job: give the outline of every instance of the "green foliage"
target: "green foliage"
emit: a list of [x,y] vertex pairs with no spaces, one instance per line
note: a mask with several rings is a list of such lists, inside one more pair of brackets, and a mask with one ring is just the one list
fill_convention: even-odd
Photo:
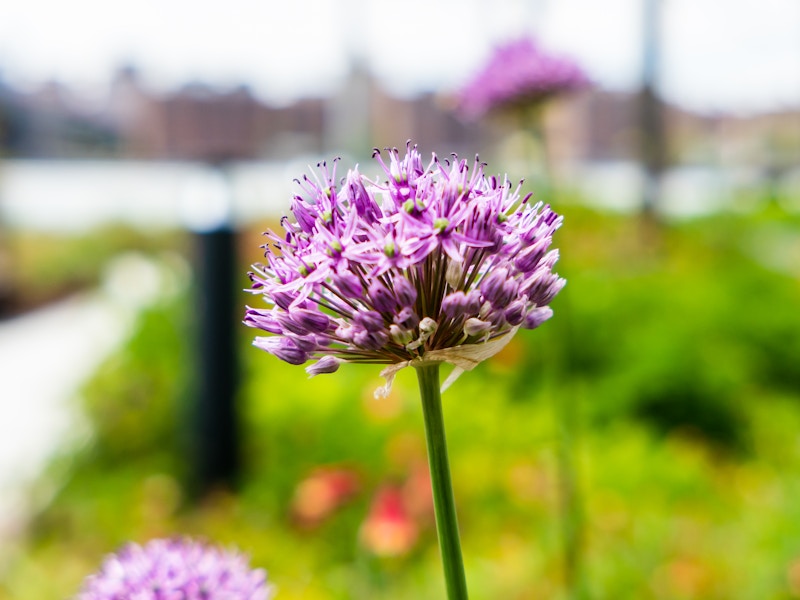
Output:
[[[800,445],[800,369],[795,368],[800,351],[800,278],[763,259],[751,241],[777,225],[796,233],[800,224],[785,217],[726,217],[655,227],[629,217],[603,215],[567,206],[565,228],[556,235],[563,256],[559,271],[570,283],[553,304],[556,316],[537,332],[521,332],[502,353],[459,379],[443,398],[468,583],[473,598],[564,598],[562,459],[567,450],[576,469],[582,521],[580,577],[587,598],[718,599],[800,598]],[[184,444],[191,402],[189,299],[181,298],[143,313],[132,340],[102,367],[85,389],[85,408],[93,427],[92,443],[59,463],[60,484],[52,500],[34,522],[25,545],[5,564],[0,599],[43,600],[67,596],[106,553],[124,541],[186,532],[239,546],[269,571],[282,600],[439,598],[444,591],[431,516],[416,516],[420,536],[405,554],[377,557],[359,539],[377,489],[387,484],[406,485],[426,456],[415,374],[402,371],[389,398],[374,401],[371,391],[381,383],[377,368],[345,366],[337,373],[308,380],[301,368],[289,366],[250,347],[251,330],[240,330],[244,375],[239,401],[245,474],[239,490],[214,494],[197,505],[189,503],[185,485],[191,470]],[[346,467],[358,475],[356,496],[316,524],[302,524],[293,511],[298,485],[320,466]]]
[[99,284],[110,257],[125,251],[156,252],[171,251],[186,252],[187,239],[183,234],[173,231],[147,232],[128,226],[120,224],[95,229],[79,236],[72,234],[39,233],[22,230],[9,230],[0,250],[7,252],[11,268],[2,283],[9,286],[13,311],[24,311],[82,289]]
[[139,324],[123,351],[111,357],[85,387],[85,411],[89,419],[96,424],[88,464],[99,469],[116,469],[141,459],[171,464],[175,462],[185,441],[180,427],[189,383],[190,355],[186,342],[189,327],[184,307],[186,299],[182,298],[144,311],[140,317]]

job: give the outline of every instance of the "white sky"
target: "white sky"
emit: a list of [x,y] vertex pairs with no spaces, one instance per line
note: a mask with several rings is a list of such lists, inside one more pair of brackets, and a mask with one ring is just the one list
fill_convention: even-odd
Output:
[[[268,100],[287,101],[304,94],[323,94],[342,82],[347,70],[348,54],[358,54],[392,92],[409,95],[421,90],[449,90],[458,86],[483,60],[494,44],[524,32],[538,35],[549,49],[576,58],[600,86],[617,89],[634,88],[640,77],[642,0],[492,0],[462,0],[134,0],[1,0],[0,5],[0,71],[9,82],[35,82],[54,77],[71,84],[104,85],[115,66],[128,61],[137,65],[148,82],[159,87],[172,87],[191,79],[223,84],[246,82]],[[694,108],[749,111],[800,105],[800,0],[662,0],[665,27],[662,89],[669,98]]]

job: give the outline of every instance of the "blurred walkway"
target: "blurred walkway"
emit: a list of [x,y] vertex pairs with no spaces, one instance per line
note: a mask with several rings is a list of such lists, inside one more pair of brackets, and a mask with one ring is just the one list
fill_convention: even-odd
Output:
[[58,304],[0,324],[0,539],[6,539],[22,526],[27,501],[23,490],[41,471],[49,458],[69,439],[76,440],[82,428],[71,400],[81,384],[122,337],[124,330],[110,302],[99,293],[75,297]]
[[89,431],[82,421],[76,398],[81,385],[89,378],[105,357],[124,341],[138,312],[163,292],[162,280],[165,269],[139,256],[125,256],[114,261],[109,269],[102,288],[16,318],[0,323],[0,547],[14,539],[24,528],[27,514],[39,502],[45,501],[49,490],[38,488],[32,496],[29,488],[53,456],[65,449],[86,439]]

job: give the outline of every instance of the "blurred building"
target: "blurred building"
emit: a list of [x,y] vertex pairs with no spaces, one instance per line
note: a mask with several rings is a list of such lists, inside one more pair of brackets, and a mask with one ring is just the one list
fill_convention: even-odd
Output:
[[0,82],[0,148],[6,155],[46,158],[66,158],[106,155],[117,152],[118,135],[107,116],[95,110],[94,104],[59,81],[48,81],[32,91],[22,92]]
[[[488,149],[501,133],[489,123],[460,121],[445,98],[431,93],[401,99],[388,93],[366,69],[355,67],[340,89],[326,98],[306,98],[284,107],[269,106],[244,86],[224,89],[194,82],[168,93],[155,93],[144,86],[136,69],[126,65],[115,74],[104,102],[86,98],[59,82],[48,82],[33,90],[18,91],[0,82],[0,134],[5,153],[11,156],[45,158],[102,157],[153,160],[193,160],[284,159],[303,154],[348,152],[360,159],[374,147],[403,146],[409,138],[422,147],[445,155],[453,151],[465,156]],[[800,108],[759,115],[699,114],[666,104],[664,109],[668,164],[751,165],[766,172],[779,173],[797,164],[800,156]],[[547,112],[545,125],[553,168],[569,164],[604,161],[638,161],[640,154],[640,125],[636,94],[595,89],[559,99]]]
[[[673,105],[665,104],[663,117],[667,134],[667,161],[669,165],[696,164],[727,166],[749,165],[761,169],[786,169],[800,165],[800,107],[762,114],[745,115],[727,114],[706,114],[689,111]],[[639,156],[639,139],[640,131],[636,94],[596,90],[563,99],[549,111],[546,126],[555,163],[576,162],[637,160]]]

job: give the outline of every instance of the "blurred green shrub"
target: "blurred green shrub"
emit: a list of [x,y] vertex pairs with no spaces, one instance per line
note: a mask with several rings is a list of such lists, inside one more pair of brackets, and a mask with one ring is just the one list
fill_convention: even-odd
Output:
[[6,232],[5,248],[10,258],[10,271],[5,282],[9,287],[11,294],[7,310],[12,313],[22,312],[62,298],[66,295],[98,285],[101,280],[108,261],[114,256],[126,251],[137,251],[147,254],[174,251],[187,255],[188,238],[184,232],[168,230],[148,231],[122,224],[115,224],[76,234],[11,230]]
[[[592,597],[714,600],[800,597],[800,538],[792,533],[800,517],[800,445],[800,382],[798,378],[800,281],[765,264],[748,243],[755,228],[772,224],[749,217],[723,217],[650,229],[634,219],[567,207],[565,227],[556,236],[563,255],[559,270],[570,282],[553,304],[556,317],[534,333],[520,333],[502,353],[459,380],[443,398],[470,586],[476,597],[562,598],[556,405],[568,402],[575,419],[572,444],[583,489],[587,528],[586,577]],[[204,535],[253,553],[253,562],[268,568],[284,599],[432,598],[441,596],[438,561],[431,524],[419,518],[420,538],[407,554],[379,557],[364,549],[358,538],[375,492],[386,483],[403,487],[425,454],[414,378],[401,372],[391,396],[380,402],[371,398],[379,369],[350,366],[333,375],[307,379],[304,372],[248,347],[252,331],[241,328],[245,375],[240,397],[246,477],[237,494],[221,493],[196,506],[185,503],[186,466],[182,434],[191,405],[191,336],[186,334],[192,301],[184,297],[144,313],[129,344],[108,361],[85,388],[86,408],[94,430],[93,443],[68,458],[61,486],[36,522],[26,548],[5,571],[0,600],[62,598],[110,550],[123,541],[180,532]],[[315,527],[302,527],[291,513],[298,486],[321,466],[345,468],[360,482],[352,498]],[[52,570],[51,584],[31,576],[37,564]],[[782,216],[782,225],[800,231],[799,223]]]

